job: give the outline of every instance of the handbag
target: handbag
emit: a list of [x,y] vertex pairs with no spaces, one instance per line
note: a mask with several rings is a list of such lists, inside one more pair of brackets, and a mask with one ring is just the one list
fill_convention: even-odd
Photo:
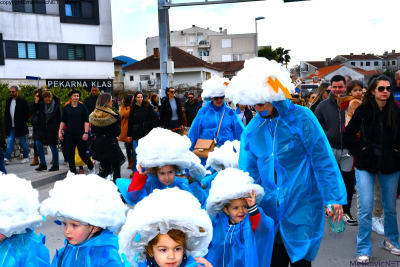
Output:
[[209,153],[214,151],[215,145],[218,139],[220,129],[225,112],[225,108],[224,111],[220,121],[216,137],[214,140],[207,139],[203,139],[199,138],[196,143],[194,148],[193,153],[200,157],[204,158],[208,158],[208,155]]
[[39,114],[40,113],[36,112],[33,117],[31,121],[31,126],[36,127],[40,126],[39,125]]

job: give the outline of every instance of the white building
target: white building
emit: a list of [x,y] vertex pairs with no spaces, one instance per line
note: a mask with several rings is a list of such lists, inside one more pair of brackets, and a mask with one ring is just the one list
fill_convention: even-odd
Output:
[[[209,79],[214,75],[218,75],[220,69],[219,69],[204,61],[176,47],[171,47],[172,61],[174,62],[173,77],[173,86],[179,86],[179,85],[191,87],[197,87],[205,81]],[[142,60],[123,68],[125,71],[125,78],[124,83],[126,89],[131,89],[138,88],[139,83],[141,83],[143,89],[160,89],[161,84],[160,75],[160,62],[158,53],[158,49],[155,49],[155,53],[152,55]]]
[[[194,25],[190,28],[178,31],[172,31],[170,34],[170,39],[171,47],[174,46],[207,62],[211,63],[216,62],[241,61],[255,57],[255,33],[237,34],[227,34],[227,29],[218,31],[215,31],[198,27]],[[159,48],[159,36],[146,38],[146,49],[147,57],[152,55],[154,48]]]
[[341,61],[343,63],[347,63],[355,67],[357,67],[368,71],[371,70],[381,69],[384,67],[383,64],[383,59],[382,57],[371,54],[367,54],[363,53],[360,55],[355,55],[351,52],[350,55],[340,55],[336,56],[333,60],[337,61]]
[[111,0],[39,0],[19,5],[19,1],[12,1],[12,5],[5,1],[0,1],[0,82],[9,84],[32,83],[24,78],[27,76],[38,76],[42,79],[41,84],[67,86],[82,84],[89,88],[93,85],[99,86],[101,90],[108,90],[112,88],[112,79],[114,75],[114,66],[111,49],[113,44],[111,14]]

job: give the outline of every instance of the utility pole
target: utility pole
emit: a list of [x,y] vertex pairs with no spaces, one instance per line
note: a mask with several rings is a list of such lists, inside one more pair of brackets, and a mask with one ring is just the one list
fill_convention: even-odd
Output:
[[166,0],[158,0],[158,9],[159,31],[159,44],[160,58],[159,56],[160,62],[160,69],[161,91],[161,97],[165,97],[165,90],[169,85],[167,69],[168,59],[168,52],[169,42],[168,15],[168,11],[169,7],[164,7]]

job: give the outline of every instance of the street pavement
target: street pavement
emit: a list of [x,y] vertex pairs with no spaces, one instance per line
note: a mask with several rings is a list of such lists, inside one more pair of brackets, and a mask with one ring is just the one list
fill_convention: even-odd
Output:
[[[319,267],[343,267],[356,266],[354,262],[357,255],[356,245],[358,226],[351,226],[347,225],[346,230],[342,233],[338,234],[331,231],[329,227],[327,219],[326,218],[324,235],[318,254],[312,265]],[[53,174],[47,171],[37,172],[34,170],[36,166],[32,167],[27,164],[19,164],[19,162],[13,162],[6,166],[8,173],[14,173],[23,178],[30,179],[35,182],[39,191],[39,200],[41,202],[49,196],[49,191],[54,187],[54,181],[43,185],[40,183],[51,181]],[[50,251],[51,259],[57,250],[64,245],[63,228],[54,223],[55,217],[47,217],[47,220],[39,227],[34,231],[39,234],[40,232],[46,235],[46,244]],[[382,241],[383,237],[373,232],[371,238],[373,247],[372,256],[372,261],[376,264],[368,266],[400,266],[400,257],[393,255],[388,251],[378,247]],[[61,177],[56,179],[62,179],[67,174],[68,166],[60,164],[60,172],[55,173]],[[121,176],[128,179],[131,171],[127,169],[127,161],[121,168]],[[355,218],[357,216],[356,203],[356,194],[353,197],[352,213]],[[51,154],[45,157],[50,167]],[[400,200],[398,200],[397,211],[400,215]],[[60,152],[60,163],[64,161]],[[121,149],[125,152],[122,142]]]

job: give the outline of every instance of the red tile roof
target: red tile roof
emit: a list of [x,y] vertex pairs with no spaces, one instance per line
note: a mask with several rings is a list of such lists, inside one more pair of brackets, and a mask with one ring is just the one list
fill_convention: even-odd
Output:
[[[221,70],[215,67],[208,63],[182,50],[176,47],[171,47],[172,60],[174,63],[174,68],[201,67],[206,67],[218,70]],[[160,69],[160,62],[158,56],[157,58],[152,55],[142,60],[127,66],[122,69],[125,70],[134,70],[155,69]]]
[[348,55],[340,55],[340,56],[345,58],[349,60],[379,60],[383,59],[381,57],[370,54],[367,54],[363,55],[352,55],[354,56]]
[[128,63],[115,58],[113,58],[114,65],[115,64],[121,64],[122,65]]
[[[321,77],[325,77],[325,76],[342,67],[344,66],[342,65],[338,65],[336,66],[331,66],[322,68],[319,70],[319,74]],[[318,76],[318,71],[317,71],[305,78],[307,79],[310,79],[315,76]]]
[[391,60],[389,59],[395,59],[399,57],[400,57],[400,53],[396,53],[394,54],[387,54],[386,58],[385,55],[379,56],[386,59],[387,59]]
[[231,61],[227,62],[216,62],[212,63],[212,67],[213,66],[222,70],[227,71],[238,71],[244,68],[244,61]]
[[353,70],[358,72],[364,75],[365,76],[371,76],[376,74],[380,74],[382,73],[376,70],[369,70],[369,71],[359,68],[353,68]]
[[[326,61],[304,61],[307,63],[317,68],[318,69],[320,69],[326,67],[325,64]],[[328,66],[335,66],[340,65],[343,63],[340,61],[332,61],[328,63]]]

